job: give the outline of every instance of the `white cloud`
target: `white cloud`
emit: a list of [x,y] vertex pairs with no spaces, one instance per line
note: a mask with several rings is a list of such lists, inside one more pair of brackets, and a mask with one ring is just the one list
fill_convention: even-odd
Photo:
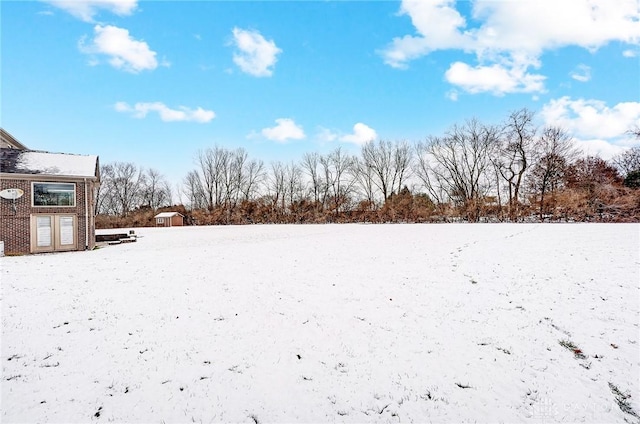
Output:
[[637,56],[637,52],[631,49],[626,49],[628,50],[623,51],[623,56],[627,58],[634,58]]
[[366,125],[362,123],[356,123],[353,128],[353,133],[351,134],[340,137],[340,141],[352,143],[359,145],[362,145],[377,138],[377,134],[375,130]]
[[489,66],[479,66],[473,67],[461,62],[454,62],[445,73],[445,77],[448,82],[470,93],[490,92],[500,96],[506,93],[527,92],[538,92],[544,90],[544,81],[545,77],[541,75],[529,74],[521,67],[515,67],[509,68],[500,64],[496,64]]
[[[113,67],[134,73],[137,73],[144,70],[152,70],[158,67],[158,62],[156,56],[156,52],[152,51],[146,42],[133,39],[129,34],[128,30],[109,25],[105,26],[97,25],[94,27],[95,37],[89,45],[85,45],[85,38],[80,40],[79,47],[82,52],[88,54],[100,54],[108,56],[108,61]],[[90,60],[95,61],[95,57]]]
[[439,49],[460,48],[469,43],[467,35],[462,33],[460,29],[466,26],[465,19],[451,6],[456,2],[453,0],[404,0],[401,6],[400,15],[409,15],[419,35],[415,36],[409,35],[394,39],[389,47],[381,52],[385,62],[394,68],[407,68],[407,62]]
[[633,140],[626,132],[634,126],[640,125],[640,102],[627,102],[619,103],[612,107],[608,107],[603,101],[582,99],[574,100],[566,96],[551,101],[544,105],[540,113],[546,125],[559,126],[575,136],[578,145],[586,154],[595,155],[608,159],[621,152],[626,147],[637,144],[637,140]]
[[203,109],[199,107],[195,109],[191,109],[187,107],[181,106],[177,109],[171,109],[161,102],[142,102],[136,103],[133,107],[125,102],[118,102],[114,105],[114,109],[119,112],[130,113],[133,117],[141,119],[146,117],[149,112],[157,112],[161,120],[165,122],[174,122],[181,121],[188,122],[207,123],[215,118],[215,112]]
[[256,31],[233,28],[234,45],[237,49],[233,56],[234,63],[244,72],[257,77],[262,77],[271,76],[277,59],[277,55],[283,51],[276,46],[273,40],[266,40],[260,33]]
[[550,0],[526,1],[513,2],[509,1],[477,0],[474,4],[474,18],[485,20],[476,33],[478,48],[514,51],[525,51],[538,55],[544,50],[573,45],[593,50],[614,41],[632,44],[637,44],[640,36],[640,27],[637,20],[640,15],[637,0],[609,0],[605,2],[598,0],[565,0],[561,2]]
[[275,121],[277,125],[274,127],[262,129],[261,134],[269,140],[280,142],[286,142],[289,140],[295,140],[304,139],[305,135],[302,127],[296,124],[292,119],[286,118],[280,118]]
[[125,16],[130,15],[137,9],[137,0],[45,0],[46,2],[55,6],[86,22],[94,22],[94,16],[102,9],[120,16]]
[[338,139],[339,135],[335,132],[327,128],[321,127],[319,127],[316,137],[319,141],[326,143],[332,142]]
[[571,72],[570,76],[574,79],[580,82],[588,82],[591,78],[591,69],[588,65],[581,64],[577,66],[575,70]]
[[608,160],[626,150],[626,148],[601,139],[588,139],[590,140],[575,139],[577,147],[582,151],[584,155],[593,156],[598,156],[605,160]]
[[[454,75],[451,83],[456,85],[457,75],[464,84],[460,87],[474,92],[488,91],[497,94],[514,91],[544,91],[543,76],[529,74],[529,68],[540,68],[539,59],[544,51],[569,46],[577,46],[593,51],[611,42],[640,46],[640,12],[637,6],[637,0],[564,0],[560,2],[549,0],[504,1],[486,0],[475,0],[472,4],[472,17],[475,24],[472,28],[457,10],[455,0],[403,0],[399,14],[409,15],[417,33],[393,39],[391,43],[380,52],[385,62],[395,68],[406,68],[409,62],[436,50],[456,49],[475,54],[479,65],[473,67],[459,63],[452,65]],[[494,79],[499,73],[508,78],[508,82],[504,84],[496,83]]]
[[608,107],[602,100],[587,100],[583,99],[573,100],[567,96],[551,101],[542,107],[541,115],[546,124],[559,126],[582,138],[589,139],[611,139],[624,136],[625,132],[635,126],[640,124],[640,102],[625,102],[619,103],[612,107]]

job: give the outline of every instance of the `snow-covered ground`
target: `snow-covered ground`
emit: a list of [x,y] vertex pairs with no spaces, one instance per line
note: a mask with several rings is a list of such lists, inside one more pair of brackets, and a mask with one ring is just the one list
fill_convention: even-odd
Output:
[[593,423],[638,422],[640,411],[640,258],[639,225],[561,224],[533,225],[348,225],[191,227],[135,230],[142,237],[136,242],[91,251],[1,258],[2,350],[2,422],[382,422],[582,422]]

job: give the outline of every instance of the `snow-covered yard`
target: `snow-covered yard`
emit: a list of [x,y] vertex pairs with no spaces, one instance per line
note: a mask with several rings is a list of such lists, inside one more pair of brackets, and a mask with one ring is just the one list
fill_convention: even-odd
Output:
[[591,423],[638,422],[640,411],[640,226],[587,224],[495,225],[356,225],[193,227],[135,230],[142,237],[136,242],[91,251],[1,258],[2,348],[2,422],[396,422],[584,422]]

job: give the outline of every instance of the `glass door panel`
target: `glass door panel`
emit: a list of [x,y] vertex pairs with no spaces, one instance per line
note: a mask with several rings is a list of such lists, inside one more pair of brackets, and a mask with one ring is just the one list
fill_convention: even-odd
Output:
[[52,216],[37,216],[36,240],[36,244],[38,248],[52,247]]
[[74,232],[75,234],[74,218],[71,216],[61,216],[58,221],[59,241],[60,246],[70,246],[74,245]]

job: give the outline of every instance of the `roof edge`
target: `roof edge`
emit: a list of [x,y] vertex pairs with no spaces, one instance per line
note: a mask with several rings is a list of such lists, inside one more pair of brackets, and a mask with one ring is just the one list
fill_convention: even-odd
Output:
[[12,148],[20,150],[29,150],[26,146],[19,141],[12,135],[4,129],[5,128],[0,127],[0,141],[7,144],[9,147],[7,148]]

